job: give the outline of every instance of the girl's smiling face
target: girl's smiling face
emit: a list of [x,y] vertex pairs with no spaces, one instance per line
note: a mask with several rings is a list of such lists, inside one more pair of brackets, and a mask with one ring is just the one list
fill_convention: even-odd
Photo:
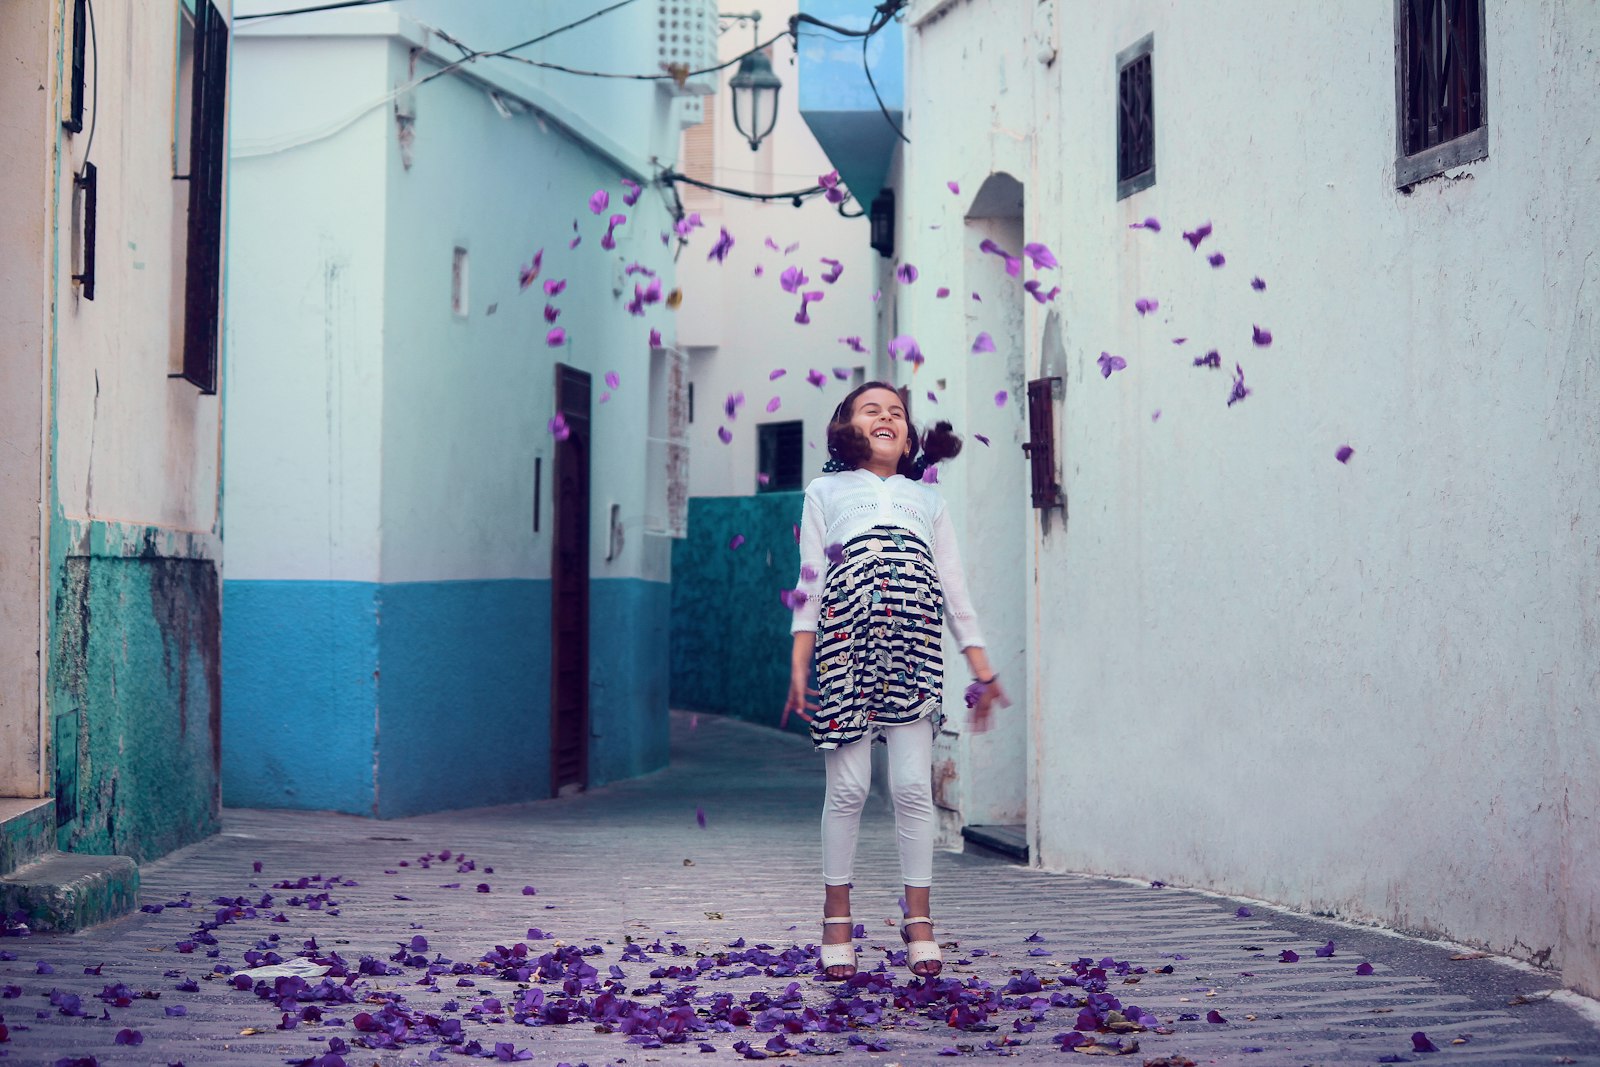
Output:
[[855,399],[851,423],[868,440],[871,451],[871,459],[865,466],[881,474],[886,469],[889,474],[893,474],[902,456],[906,453],[908,431],[904,403],[895,391],[884,388],[874,388],[865,391]]

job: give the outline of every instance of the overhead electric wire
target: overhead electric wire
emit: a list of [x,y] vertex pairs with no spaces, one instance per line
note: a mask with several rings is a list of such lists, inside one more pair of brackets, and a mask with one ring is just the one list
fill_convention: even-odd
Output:
[[388,0],[337,0],[332,2],[294,9],[236,15],[235,22],[240,21],[311,13],[357,7],[368,6],[379,3],[391,2]]

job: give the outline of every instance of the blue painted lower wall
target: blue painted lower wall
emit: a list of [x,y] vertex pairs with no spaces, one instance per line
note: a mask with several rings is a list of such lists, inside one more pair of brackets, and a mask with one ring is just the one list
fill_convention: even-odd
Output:
[[[385,817],[532,800],[550,795],[550,584],[546,579],[377,584],[270,580],[225,582],[223,637],[223,798],[228,805],[324,809]],[[609,579],[591,584],[591,786],[655,770],[667,762],[667,722],[669,585],[634,579]]]

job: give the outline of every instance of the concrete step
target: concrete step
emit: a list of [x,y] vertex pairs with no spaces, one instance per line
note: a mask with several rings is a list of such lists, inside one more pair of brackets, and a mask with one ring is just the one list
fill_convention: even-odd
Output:
[[962,828],[962,835],[966,844],[965,851],[1024,864],[1029,863],[1029,848],[1026,837],[1026,827],[1022,825],[994,825],[969,825]]
[[39,858],[55,848],[55,804],[53,799],[0,797],[0,877],[7,876],[18,868]]
[[52,851],[0,879],[0,912],[10,917],[21,911],[30,929],[36,932],[73,932],[129,914],[137,907],[140,879],[138,865],[127,856],[104,856]]

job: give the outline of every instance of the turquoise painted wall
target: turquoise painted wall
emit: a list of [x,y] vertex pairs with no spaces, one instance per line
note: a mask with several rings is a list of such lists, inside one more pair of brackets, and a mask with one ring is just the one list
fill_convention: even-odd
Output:
[[[776,727],[781,719],[789,678],[791,616],[778,595],[796,583],[800,561],[792,527],[800,520],[804,493],[786,492],[742,497],[691,498],[687,538],[673,542],[671,701],[676,708],[709,711]],[[791,715],[788,728],[804,734],[804,723]],[[737,549],[728,548],[731,539],[741,533],[747,540]]]
[[211,560],[144,556],[70,554],[56,553],[49,673],[59,848],[95,854],[122,854],[142,863],[215,833],[219,825],[220,631],[218,575]]
[[[228,581],[224,586],[223,782],[228,805],[335,810],[384,818],[537,799],[550,795],[550,584],[546,579],[375,584],[355,582]],[[670,594],[666,583],[610,578],[591,583],[591,787],[664,767],[668,757],[667,683]]]

